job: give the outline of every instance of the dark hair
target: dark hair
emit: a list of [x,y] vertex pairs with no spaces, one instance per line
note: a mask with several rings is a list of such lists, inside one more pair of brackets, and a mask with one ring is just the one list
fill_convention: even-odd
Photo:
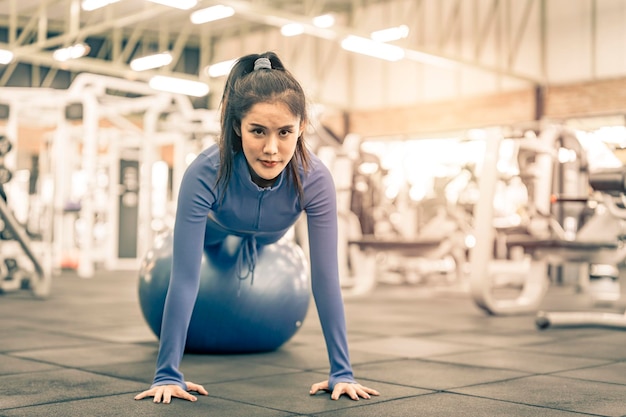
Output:
[[[220,158],[221,162],[216,183],[224,185],[224,190],[232,175],[233,159],[235,154],[242,151],[242,139],[235,129],[241,127],[241,121],[256,103],[280,102],[286,105],[294,116],[299,116],[304,123],[307,119],[307,111],[306,98],[302,87],[289,71],[285,69],[281,61],[274,52],[266,52],[261,54],[252,54],[242,57],[236,61],[226,81],[221,101],[221,130],[219,141]],[[309,166],[309,158],[305,147],[303,134],[298,139],[294,154],[285,169],[289,178],[293,183],[297,190],[300,201],[303,197],[302,183],[298,170],[299,163],[306,173]],[[260,58],[268,58],[271,64],[271,69],[254,69],[255,61]]]

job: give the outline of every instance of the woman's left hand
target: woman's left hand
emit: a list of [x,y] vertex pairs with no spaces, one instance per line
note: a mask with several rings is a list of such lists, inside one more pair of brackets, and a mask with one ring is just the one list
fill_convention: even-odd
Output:
[[[353,400],[359,400],[359,398],[369,399],[371,395],[378,396],[379,392],[373,389],[363,386],[358,383],[337,383],[334,388],[331,395],[331,400],[338,400],[341,395],[345,394]],[[328,380],[326,380],[312,385],[309,395],[313,395],[320,391],[330,392]]]

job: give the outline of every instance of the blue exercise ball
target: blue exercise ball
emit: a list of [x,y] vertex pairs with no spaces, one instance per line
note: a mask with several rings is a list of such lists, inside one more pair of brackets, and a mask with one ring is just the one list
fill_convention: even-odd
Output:
[[[185,351],[195,353],[248,353],[274,351],[286,342],[298,331],[307,313],[310,299],[310,288],[307,262],[301,248],[291,241],[282,240],[273,244],[259,247],[253,282],[248,278],[244,280],[239,280],[236,254],[229,254],[218,245],[205,248],[200,273],[200,285],[188,331]],[[172,233],[168,232],[158,237],[153,247],[142,261],[139,276],[139,299],[142,313],[152,331],[159,338],[165,300],[170,278],[172,258]]]

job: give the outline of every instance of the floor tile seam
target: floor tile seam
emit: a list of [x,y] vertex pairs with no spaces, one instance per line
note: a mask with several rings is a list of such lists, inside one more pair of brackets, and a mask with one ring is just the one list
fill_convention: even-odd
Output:
[[525,374],[524,377],[528,376],[543,375],[545,373],[530,372],[517,369],[487,366],[471,364],[463,363],[449,362],[441,360],[433,359],[433,357],[425,357],[423,358],[413,358],[416,360],[437,364],[442,364],[468,368],[476,368],[489,370],[494,371],[506,371],[520,373]]
[[554,353],[548,352],[544,352],[534,349],[528,349],[528,347],[523,347],[525,348],[511,349],[520,352],[529,352],[536,353],[547,356],[560,357],[574,358],[579,359],[596,360],[613,361],[617,362],[618,361],[626,362],[626,356],[621,358],[605,358],[594,356],[585,356],[563,352]]
[[[413,396],[428,394],[433,393],[440,390],[437,388],[431,388],[413,385],[409,385],[409,384],[391,381],[384,380],[379,378],[357,378],[357,380],[365,380],[374,384],[381,384],[398,387],[428,391],[427,393],[419,394]],[[412,396],[414,395],[409,395]]]
[[371,365],[383,364],[395,362],[410,362],[415,361],[420,359],[418,358],[402,357],[398,357],[396,358],[392,358],[380,359],[369,361],[364,362],[352,361],[352,367],[357,368],[362,366]]
[[569,413],[578,414],[582,416],[605,417],[610,417],[603,414],[598,414],[582,412],[568,409],[552,407],[522,402],[496,398],[484,396],[453,391],[445,390],[441,392],[450,394],[459,395],[472,398],[477,398],[484,399],[506,403],[526,406],[541,409],[560,411],[564,411]]
[[[122,381],[144,383],[147,381],[112,375],[98,371],[92,370],[86,368],[76,367],[48,362],[34,359],[31,360],[35,362],[54,366],[56,367],[53,369],[47,369],[36,371],[32,371],[20,373],[8,374],[8,376],[15,376],[31,374],[51,373],[68,370],[77,371],[94,375],[116,379]],[[7,374],[0,375],[0,376],[0,377],[7,376]]]
[[557,374],[565,372],[577,371],[581,370],[590,369],[607,366],[613,365],[626,362],[626,361],[622,360],[606,360],[604,363],[589,365],[582,366],[574,368],[555,371],[545,373],[544,375],[548,375]]
[[[539,376],[550,376],[555,378],[571,380],[587,382],[588,383],[593,383],[606,384],[618,386],[626,386],[626,382],[622,383],[592,379],[577,377],[564,375],[560,375],[557,373],[548,374],[538,375]],[[569,370],[567,371],[561,371],[564,372],[570,372]]]
[[76,344],[62,345],[47,347],[30,348],[26,349],[20,349],[0,350],[0,354],[8,355],[14,357],[21,357],[15,354],[21,353],[25,353],[43,351],[49,351],[67,349],[102,345],[102,341],[95,341],[87,343],[81,344]]
[[[13,354],[8,354],[10,355],[5,355],[17,359],[19,359],[32,362],[54,366],[58,368],[66,369],[70,369],[81,370],[86,371],[86,368],[76,366],[72,366],[65,364],[54,362],[33,357],[25,357]],[[130,361],[128,362],[115,362],[114,365],[122,365],[126,363],[135,363],[138,361]],[[105,363],[101,366],[106,366],[107,364]],[[88,365],[91,366],[96,366],[94,365]],[[90,370],[86,372],[91,372]]]
[[205,386],[219,385],[221,384],[237,382],[246,381],[250,381],[258,379],[262,379],[270,377],[287,376],[307,373],[310,371],[304,371],[295,369],[292,371],[282,372],[274,374],[268,374],[251,377],[243,377],[228,379],[221,379],[218,381],[206,382],[202,384]]
[[[259,408],[263,408],[263,409],[288,413],[291,415],[301,416],[307,416],[316,415],[311,413],[303,414],[299,414],[297,411],[289,410],[282,408],[272,407],[252,402],[234,399],[229,397],[226,397],[209,393],[209,397],[218,399],[238,404],[242,404]],[[351,406],[341,407],[336,408],[332,411],[351,408],[358,407],[361,405],[349,405]],[[312,397],[314,395],[309,395],[308,398]],[[329,399],[328,401],[334,401]],[[330,394],[327,395],[330,397]]]
[[134,397],[137,393],[134,391],[124,391],[111,394],[96,395],[85,397],[80,397],[66,398],[53,401],[48,401],[40,403],[32,403],[27,405],[14,407],[4,408],[0,408],[0,412],[4,412],[12,410],[16,410],[27,409],[33,407],[51,406],[53,405],[81,401],[111,397],[125,396],[128,395],[132,401],[139,401],[134,399]]
[[[118,323],[117,325],[97,326],[86,326],[83,328],[77,328],[73,330],[66,330],[60,329],[56,330],[33,328],[28,330],[39,332],[38,333],[44,332],[50,335],[56,336],[69,337],[80,339],[84,339],[91,340],[100,341],[104,340],[93,335],[93,332],[100,330],[104,332],[110,331],[112,329],[118,330],[125,327],[132,328],[126,324],[121,325]],[[86,334],[82,331],[88,331],[92,334]],[[154,342],[159,342],[155,335]],[[120,321],[124,319],[120,317]],[[150,328],[146,327],[146,331]],[[113,343],[119,343],[118,341]]]
[[[626,361],[626,358],[622,359],[614,358],[601,358],[589,356],[573,355],[572,354],[544,352],[533,349],[514,347],[516,346],[511,346],[507,347],[500,347],[488,349],[483,350],[486,352],[495,352],[499,351],[508,352],[513,351],[523,353],[530,353],[539,354],[543,356],[547,356],[559,358],[565,357],[569,358],[578,359],[594,360],[607,361]],[[454,356],[459,354],[468,353],[466,352],[455,352],[451,353],[446,353],[439,355],[434,355],[426,356],[429,358],[444,358],[450,356]]]
[[538,375],[532,374],[526,374],[522,375],[519,375],[502,379],[495,380],[459,386],[450,387],[446,388],[436,388],[424,386],[412,385],[391,381],[384,380],[379,378],[363,378],[374,383],[378,383],[400,387],[407,388],[415,389],[419,389],[432,392],[446,392],[453,390],[474,387],[485,385],[497,384],[536,376]]
[[513,376],[506,378],[482,382],[460,386],[447,388],[443,390],[456,390],[460,389],[476,387],[489,385],[507,383],[513,381],[531,378],[538,376],[545,376],[542,374],[529,374],[527,373],[522,375]]
[[[420,397],[437,394],[439,392],[434,391],[425,393],[413,395],[408,395],[386,399],[381,399],[381,397],[375,397],[374,402],[368,404],[367,402],[371,400],[363,399],[358,400],[359,403],[364,402],[363,404],[353,405],[343,408],[352,410],[358,408],[364,407],[368,407],[382,404],[391,403],[397,401]],[[305,414],[304,416],[310,417],[321,416],[329,415],[338,410],[326,410],[317,412]],[[295,414],[299,416],[301,414]]]

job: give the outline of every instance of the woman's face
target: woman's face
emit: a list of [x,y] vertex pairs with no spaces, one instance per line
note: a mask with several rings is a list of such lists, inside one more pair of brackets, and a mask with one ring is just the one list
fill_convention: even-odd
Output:
[[260,186],[264,186],[263,180],[270,181],[276,178],[285,168],[293,156],[296,148],[297,142],[304,129],[304,123],[299,116],[293,115],[287,106],[281,102],[262,102],[254,105],[241,121],[241,137],[243,151],[248,164],[252,171],[254,181]]

